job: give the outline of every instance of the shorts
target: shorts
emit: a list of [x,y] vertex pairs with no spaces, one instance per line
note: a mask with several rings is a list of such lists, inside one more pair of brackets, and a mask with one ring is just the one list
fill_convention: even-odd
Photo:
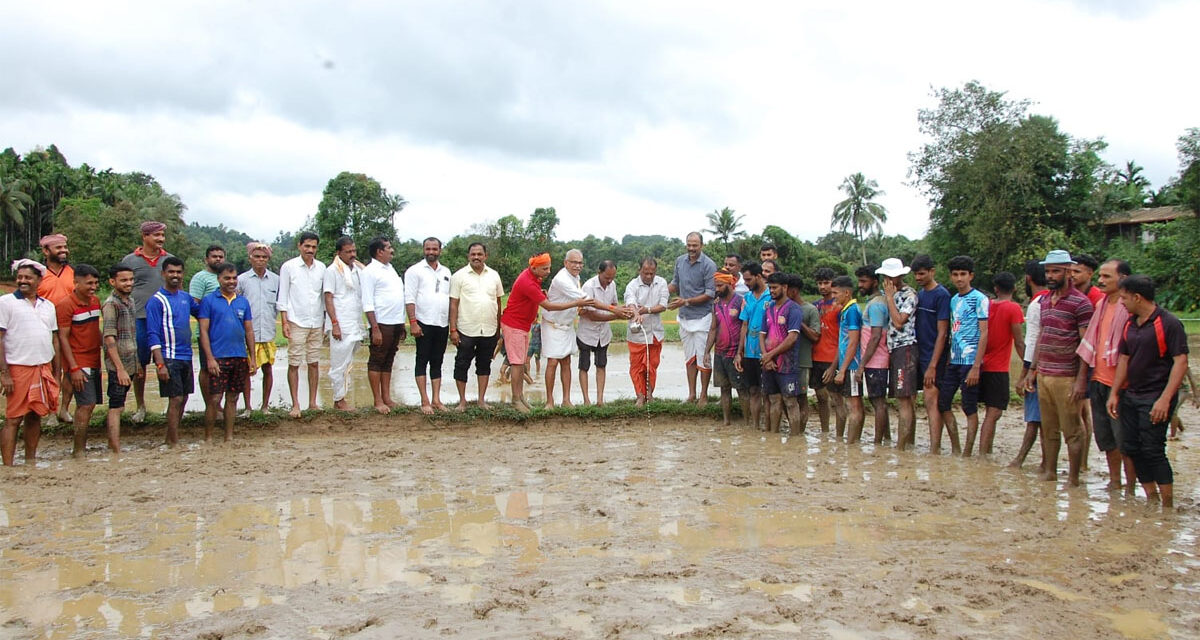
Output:
[[304,328],[289,320],[289,330],[291,337],[289,341],[287,350],[289,362],[289,367],[297,367],[305,364],[314,365],[318,363],[324,334],[322,328]]
[[761,371],[761,377],[762,391],[764,395],[781,395],[791,397],[807,397],[807,383],[810,371],[808,368],[799,368],[796,373],[785,374],[774,371]]
[[588,345],[577,339],[576,342],[579,352],[578,370],[585,372],[590,370],[592,360],[594,355],[595,364],[598,369],[606,369],[608,344],[597,346]]
[[1040,423],[1042,419],[1038,395],[1037,390],[1033,391],[1026,391],[1024,395],[1024,418],[1025,422],[1029,423],[1033,422]]
[[888,391],[889,373],[889,369],[877,368],[866,368],[864,371],[864,384],[866,392],[866,396],[871,399],[887,397]]
[[757,389],[761,388],[761,362],[759,358],[742,358],[742,367],[741,378],[745,389]]
[[696,366],[700,370],[705,370],[702,363],[707,349],[708,334],[712,322],[711,313],[699,319],[679,320],[680,339],[683,346],[685,364]]
[[145,367],[151,362],[152,356],[148,341],[147,326],[147,322],[145,318],[139,318],[135,320],[137,351],[137,355],[138,361],[141,366]]
[[209,395],[216,395],[234,392],[239,393],[245,390],[246,384],[249,378],[249,366],[246,358],[218,358],[217,362],[221,373],[215,378],[211,378],[209,384]]
[[814,390],[820,390],[828,387],[832,387],[833,383],[826,384],[823,378],[826,371],[832,366],[832,362],[824,362],[814,361],[811,370],[811,385]]
[[542,340],[540,323],[534,323],[533,327],[529,330],[528,343],[526,351],[526,358],[540,358],[542,354]]
[[124,408],[126,402],[126,398],[130,387],[129,385],[121,385],[118,381],[117,372],[109,370],[107,373],[108,379],[107,389],[108,401],[107,405],[110,410]]
[[734,365],[734,358],[725,356],[718,354],[714,354],[713,359],[713,370],[712,381],[715,386],[722,388],[732,387],[742,391],[748,389],[741,372],[738,372]]
[[1009,389],[1010,377],[1008,372],[982,372],[980,376],[979,389],[979,396],[986,407],[1003,410],[1007,409],[1011,395]]
[[260,342],[255,344],[255,362],[257,367],[260,368],[266,365],[274,365],[276,359],[277,347],[274,342]]
[[863,396],[863,386],[857,375],[857,370],[847,370],[842,384],[831,383],[829,387],[832,391],[836,392],[843,396],[849,398]]
[[[187,396],[194,392],[193,368],[190,360],[165,359],[165,367],[169,378],[165,381],[159,380],[159,392],[161,397],[170,398]],[[157,376],[157,371],[152,367],[149,371],[154,369]]]
[[888,392],[891,397],[900,398],[914,397],[921,388],[923,376],[918,367],[917,357],[918,346],[913,344],[894,348],[890,353]]
[[502,324],[501,327],[506,357],[510,365],[523,366],[532,355],[530,351],[530,332],[525,330],[517,329]]
[[1122,441],[1121,434],[1121,422],[1119,418],[1114,418],[1109,414],[1106,406],[1111,387],[1099,381],[1092,379],[1088,385],[1088,395],[1091,403],[1094,438],[1099,449],[1106,452],[1118,449]]
[[[948,357],[944,356],[936,368],[935,373],[934,388],[939,388],[946,376],[946,372],[948,365]],[[930,364],[930,360],[918,360],[918,374],[920,378],[922,389],[924,386],[924,380],[925,374]]]
[[957,391],[961,388],[962,392],[962,407],[965,415],[970,416],[977,414],[978,410],[978,402],[981,384],[969,387],[966,383],[966,379],[973,365],[948,365],[944,376],[938,386],[939,393],[938,398],[938,410],[943,413],[951,410],[952,401]]
[[102,378],[101,369],[97,368],[84,368],[82,372],[86,378],[82,389],[75,387],[73,395],[77,406],[92,406],[103,403],[102,384]]

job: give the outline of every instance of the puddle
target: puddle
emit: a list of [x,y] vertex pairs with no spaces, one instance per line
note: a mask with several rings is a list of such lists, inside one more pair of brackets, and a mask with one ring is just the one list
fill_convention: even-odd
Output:
[[1124,637],[1136,640],[1147,640],[1166,637],[1170,634],[1170,627],[1164,622],[1158,614],[1142,609],[1136,609],[1123,613],[1116,613],[1100,612],[1101,615],[1111,620],[1113,628]]

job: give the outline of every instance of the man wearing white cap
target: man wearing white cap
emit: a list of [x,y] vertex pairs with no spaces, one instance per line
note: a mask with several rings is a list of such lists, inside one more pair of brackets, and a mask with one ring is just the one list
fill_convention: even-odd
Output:
[[916,329],[917,292],[905,282],[904,276],[911,271],[899,258],[888,258],[876,272],[881,278],[889,315],[887,345],[890,355],[889,394],[897,399],[899,416],[897,448],[902,450],[915,444],[915,395],[921,389],[922,382],[918,369],[918,353]]
[[1070,268],[1074,263],[1066,250],[1051,250],[1041,264],[1045,266],[1047,286],[1051,293],[1040,300],[1041,328],[1026,380],[1026,390],[1037,390],[1042,420],[1043,469],[1039,478],[1052,481],[1057,479],[1057,462],[1062,440],[1067,442],[1070,486],[1078,486],[1084,447],[1084,436],[1079,415],[1080,405],[1087,397],[1087,369],[1076,352],[1092,318],[1094,308],[1089,299],[1075,288],[1071,279]]

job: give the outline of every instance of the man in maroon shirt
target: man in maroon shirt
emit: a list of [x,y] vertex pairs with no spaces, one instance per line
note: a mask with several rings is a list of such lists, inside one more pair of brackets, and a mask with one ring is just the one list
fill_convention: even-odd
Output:
[[1126,325],[1116,371],[1106,407],[1110,416],[1121,419],[1121,451],[1133,459],[1136,473],[1151,501],[1160,499],[1163,509],[1173,509],[1173,472],[1165,452],[1167,429],[1171,416],[1178,404],[1178,392],[1188,368],[1188,346],[1183,326],[1176,317],[1157,306],[1155,302],[1155,285],[1149,277],[1132,274],[1120,283],[1120,300],[1132,316]]
[[1080,405],[1087,397],[1087,369],[1076,352],[1093,314],[1093,307],[1088,298],[1073,286],[1069,270],[1074,263],[1066,250],[1051,250],[1041,264],[1045,266],[1047,286],[1051,293],[1040,299],[1041,330],[1026,380],[1026,391],[1038,391],[1042,423],[1043,470],[1038,477],[1044,480],[1057,480],[1057,463],[1062,441],[1067,443],[1069,466],[1069,482],[1071,486],[1079,486],[1079,473],[1084,451],[1084,436],[1080,416]]
[[539,307],[549,311],[557,311],[575,307],[587,307],[595,304],[594,298],[585,298],[559,303],[550,303],[541,287],[541,282],[550,272],[551,259],[548,252],[529,258],[529,267],[520,274],[514,283],[500,322],[506,352],[511,368],[512,401],[514,408],[523,413],[528,413],[530,409],[523,396],[524,372],[527,355],[530,328],[536,318]]

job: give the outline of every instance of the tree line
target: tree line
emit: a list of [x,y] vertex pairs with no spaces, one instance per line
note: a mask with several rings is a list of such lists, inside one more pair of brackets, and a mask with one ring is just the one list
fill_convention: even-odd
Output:
[[[830,231],[814,241],[802,240],[786,229],[811,221],[796,214],[751,234],[734,208],[725,207],[697,217],[695,229],[705,233],[706,251],[719,264],[728,252],[756,258],[761,244],[776,245],[781,269],[805,275],[824,265],[843,275],[859,264],[876,264],[890,256],[910,262],[915,255],[929,252],[939,264],[960,253],[974,257],[983,287],[999,270],[1020,273],[1023,263],[1053,248],[1126,259],[1159,282],[1167,306],[1188,311],[1200,305],[1200,219],[1191,215],[1148,228],[1157,241],[1145,243],[1106,235],[1104,221],[1110,214],[1153,206],[1174,206],[1200,213],[1200,127],[1187,130],[1178,140],[1180,173],[1156,190],[1133,159],[1114,167],[1100,158],[1107,144],[1101,139],[1079,139],[1061,131],[1054,117],[1030,113],[1031,102],[1011,99],[974,81],[959,87],[933,90],[937,105],[917,112],[917,125],[926,142],[910,154],[908,184],[920,190],[930,205],[930,230],[922,239],[882,233],[888,210],[878,201],[885,194],[876,181],[858,172],[849,176],[839,186],[846,198],[831,205]],[[98,171],[85,163],[73,168],[56,146],[18,155],[11,147],[0,154],[0,225],[5,233],[0,249],[5,264],[18,257],[40,257],[36,240],[53,229],[70,237],[73,261],[105,265],[117,262],[138,240],[137,225],[153,218],[168,224],[169,250],[184,259],[190,271],[200,268],[203,249],[210,244],[223,245],[230,260],[245,270],[247,234],[226,227],[184,223],[185,205],[147,173]],[[478,240],[488,245],[489,263],[507,283],[514,280],[532,253],[549,250],[557,259],[569,248],[579,248],[591,264],[607,258],[617,262],[620,282],[633,278],[640,258],[653,257],[660,261],[660,273],[669,279],[673,259],[684,252],[683,236],[634,235],[558,239],[559,212],[551,205],[522,216],[510,215],[475,225],[444,241],[443,261],[454,268],[465,264],[467,245]],[[342,172],[327,182],[319,206],[298,229],[283,230],[272,240],[274,268],[296,254],[295,240],[300,232],[313,231],[321,238],[322,259],[330,258],[336,238],[349,234],[363,249],[375,235],[396,237],[396,219],[408,202],[364,173]],[[421,259],[421,237],[395,241],[395,265],[400,270]]]

